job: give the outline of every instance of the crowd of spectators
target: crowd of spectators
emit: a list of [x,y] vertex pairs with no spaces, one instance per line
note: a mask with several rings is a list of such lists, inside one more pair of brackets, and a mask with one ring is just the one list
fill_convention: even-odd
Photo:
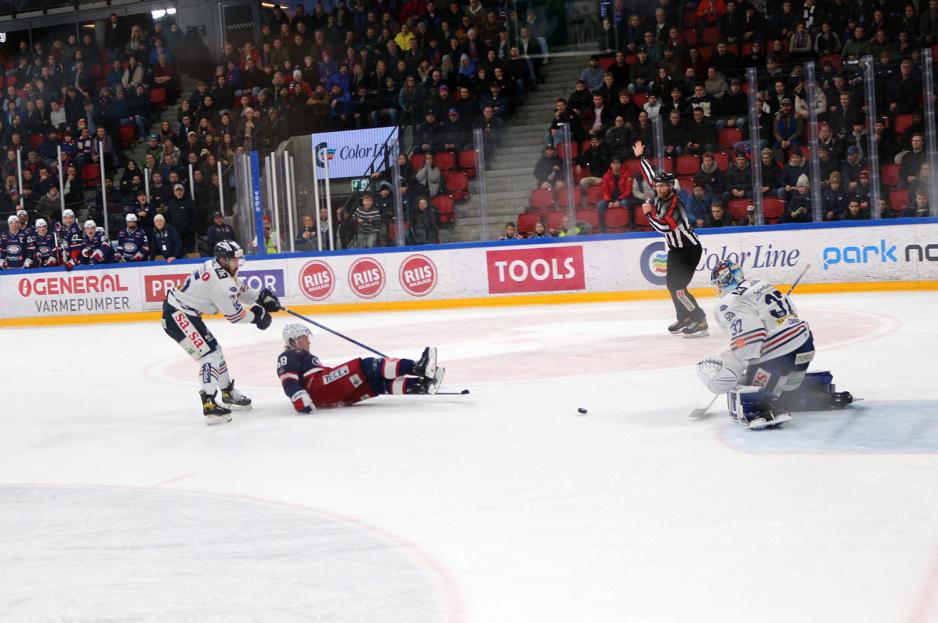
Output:
[[[760,193],[767,222],[809,222],[815,219],[810,189],[820,185],[823,220],[869,219],[872,197],[868,158],[871,138],[877,146],[880,169],[880,212],[884,218],[928,215],[928,164],[925,150],[921,52],[938,45],[938,2],[823,2],[705,0],[684,3],[661,0],[651,5],[615,0],[604,15],[601,54],[592,56],[567,98],[558,99],[545,136],[545,149],[533,172],[536,184],[527,213],[518,216],[523,234],[534,235],[536,223],[557,224],[567,210],[567,180],[574,180],[576,219],[590,231],[619,231],[648,228],[639,206],[653,191],[644,182],[630,145],[637,139],[652,147],[654,119],[661,119],[665,158],[655,161],[675,173],[690,217],[700,228],[754,224],[754,192]],[[807,60],[816,62],[816,110],[821,178],[811,179],[808,100],[804,64]],[[748,68],[756,68],[756,107],[760,140],[757,146],[750,141]],[[874,59],[875,108],[867,107],[861,58],[870,55]],[[761,158],[762,189],[752,188],[751,157]],[[569,123],[572,144],[562,144],[561,125]],[[868,115],[875,121],[875,136],[868,136]],[[570,150],[570,172],[561,151]]]

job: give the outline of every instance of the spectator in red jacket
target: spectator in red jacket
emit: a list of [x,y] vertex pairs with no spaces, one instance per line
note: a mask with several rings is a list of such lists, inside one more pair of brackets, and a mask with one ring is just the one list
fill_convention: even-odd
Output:
[[611,161],[610,167],[602,178],[603,199],[597,203],[600,231],[605,232],[605,214],[607,209],[611,207],[628,207],[627,200],[631,192],[631,185],[632,181],[626,170],[623,169],[622,160],[615,156]]

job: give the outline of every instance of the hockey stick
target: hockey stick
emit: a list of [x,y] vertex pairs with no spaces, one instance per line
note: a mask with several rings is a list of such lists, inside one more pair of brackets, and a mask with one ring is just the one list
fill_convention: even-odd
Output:
[[328,327],[285,307],[281,307],[281,310],[286,312],[317,327],[329,332],[360,347],[383,358],[387,358],[388,356],[358,341]]
[[791,295],[795,288],[801,280],[811,267],[812,266],[809,262],[804,268],[795,280],[786,294],[786,296]]
[[700,418],[704,416],[707,412],[713,405],[720,394],[714,394],[713,397],[705,408],[694,408],[688,417],[695,418]]
[[439,391],[434,395],[466,395],[470,394],[469,389],[464,389],[460,391]]

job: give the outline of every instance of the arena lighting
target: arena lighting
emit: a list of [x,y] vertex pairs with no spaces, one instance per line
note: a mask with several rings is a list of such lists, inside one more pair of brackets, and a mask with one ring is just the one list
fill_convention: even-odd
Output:
[[159,9],[151,11],[151,15],[153,20],[158,20],[162,18],[167,15],[172,15],[176,14],[176,9],[171,7],[166,9]]

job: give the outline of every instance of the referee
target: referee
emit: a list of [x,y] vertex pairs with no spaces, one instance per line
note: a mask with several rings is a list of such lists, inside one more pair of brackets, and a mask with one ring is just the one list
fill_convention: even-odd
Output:
[[655,188],[656,196],[653,203],[648,200],[642,205],[642,209],[652,227],[665,236],[668,248],[666,283],[675,308],[677,321],[668,327],[669,333],[686,337],[704,337],[708,335],[708,326],[705,313],[687,289],[702,255],[702,247],[687,217],[683,203],[674,188],[675,180],[673,175],[664,171],[656,172],[644,156],[644,143],[636,141],[633,146],[634,155],[641,159],[641,170],[646,182]]

